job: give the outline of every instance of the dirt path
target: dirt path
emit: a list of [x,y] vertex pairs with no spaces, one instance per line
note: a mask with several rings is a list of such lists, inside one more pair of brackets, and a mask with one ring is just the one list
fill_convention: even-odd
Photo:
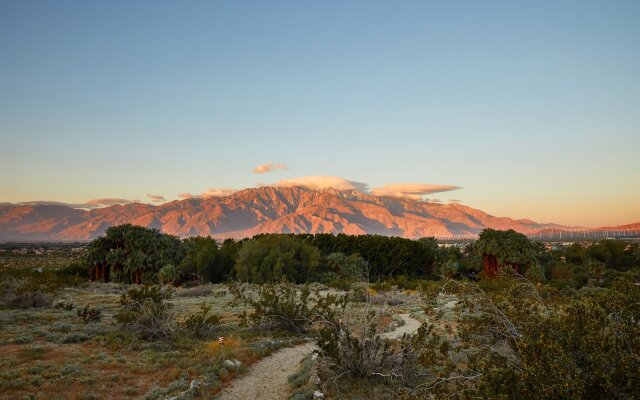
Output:
[[392,339],[401,338],[405,333],[409,334],[413,334],[420,328],[421,322],[411,317],[410,314],[398,314],[398,316],[402,318],[405,323],[401,326],[392,331],[384,333],[381,336],[388,339]]
[[232,381],[230,385],[223,390],[221,394],[216,400],[251,400],[255,399],[268,400],[277,400],[286,399],[290,391],[287,377],[297,371],[303,358],[314,350],[315,346],[309,343],[279,350],[252,365],[247,373],[238,379]]
[[[282,349],[259,361],[250,368],[245,375],[231,382],[215,400],[251,400],[255,399],[266,400],[277,400],[286,399],[290,391],[287,377],[297,371],[303,358],[317,348],[312,343]],[[404,320],[405,324],[390,332],[381,335],[389,339],[401,338],[404,333],[411,334],[416,332],[421,323],[407,314],[397,314]]]

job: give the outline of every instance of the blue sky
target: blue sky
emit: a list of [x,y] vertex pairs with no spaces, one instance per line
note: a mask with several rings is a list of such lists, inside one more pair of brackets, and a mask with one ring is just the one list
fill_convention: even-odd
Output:
[[[459,190],[426,196],[446,201],[453,198],[496,215],[592,226],[640,221],[640,1],[437,2],[308,1],[240,2],[0,1],[0,202],[47,200],[76,203],[104,197],[147,200],[147,194],[163,195],[169,201],[184,192],[197,194],[212,188],[241,188],[309,175],[336,176],[377,186],[395,183],[422,183],[461,186]],[[259,175],[251,172],[258,163],[285,163],[289,169]]]

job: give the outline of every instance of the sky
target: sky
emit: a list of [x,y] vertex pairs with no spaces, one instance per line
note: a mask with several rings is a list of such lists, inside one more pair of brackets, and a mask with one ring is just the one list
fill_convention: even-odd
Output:
[[454,200],[495,215],[580,226],[616,225],[640,220],[640,1],[398,1],[20,1],[0,0],[0,203],[38,201],[107,205],[118,199],[159,203],[201,193],[229,193],[237,189],[313,176],[335,177],[366,184],[368,188],[446,202]]

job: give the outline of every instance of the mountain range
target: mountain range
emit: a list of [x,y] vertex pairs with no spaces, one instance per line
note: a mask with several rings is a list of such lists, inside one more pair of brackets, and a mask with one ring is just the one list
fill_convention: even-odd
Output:
[[428,236],[475,235],[484,228],[511,229],[522,232],[532,232],[551,229],[576,229],[555,224],[543,224],[528,220],[493,216],[479,210],[457,203],[443,204],[389,196],[377,196],[354,190],[321,189],[317,190],[305,187],[264,187],[243,190],[227,196],[178,200],[159,205],[135,203],[88,210],[49,204],[34,205],[0,204],[0,241],[62,241],[89,240],[101,235],[109,226],[127,223],[159,229],[164,232],[184,237],[200,235],[218,238],[242,238],[261,233],[320,233],[375,234],[413,238]]

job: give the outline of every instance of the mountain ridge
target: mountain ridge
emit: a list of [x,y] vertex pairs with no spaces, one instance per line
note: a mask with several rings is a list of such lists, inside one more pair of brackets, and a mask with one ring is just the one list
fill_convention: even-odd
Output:
[[318,190],[300,186],[292,187],[276,187],[266,186],[241,190],[231,195],[177,200],[159,205],[134,203],[89,210],[83,210],[61,205],[0,205],[0,240],[27,240],[32,241],[55,240],[89,240],[101,235],[109,226],[127,223],[154,228],[182,237],[201,235],[219,238],[240,238],[262,233],[319,233],[376,234],[414,238],[428,236],[475,235],[484,228],[511,229],[522,232],[532,232],[545,229],[575,229],[575,227],[539,223],[529,220],[494,216],[477,209],[455,203],[444,204],[386,196],[377,196],[355,190],[322,189]]

